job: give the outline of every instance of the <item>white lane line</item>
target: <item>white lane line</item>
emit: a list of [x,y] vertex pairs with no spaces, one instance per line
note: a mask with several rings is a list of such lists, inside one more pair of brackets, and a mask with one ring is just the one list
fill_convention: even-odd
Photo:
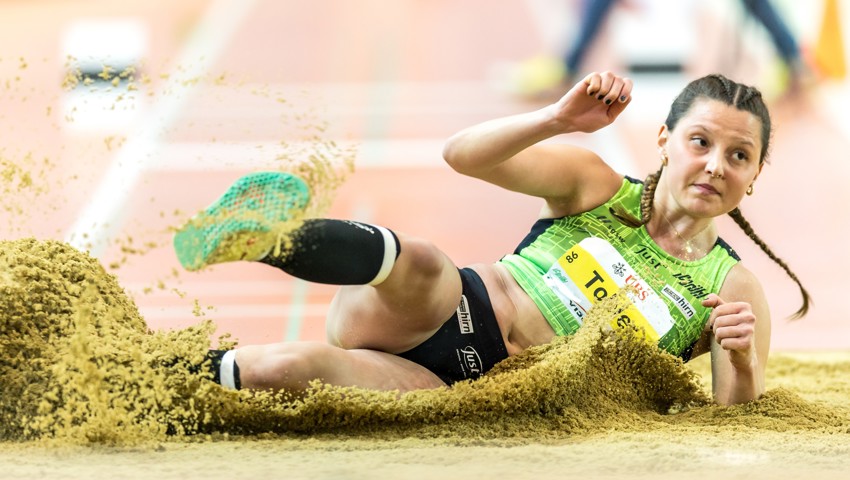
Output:
[[[215,320],[222,319],[272,319],[282,321],[286,320],[287,311],[294,305],[290,303],[260,304],[234,304],[219,306],[209,310],[203,309],[204,317]],[[140,306],[139,309],[142,316],[149,323],[185,322],[194,319],[188,307],[174,306]],[[319,304],[305,303],[300,306],[302,318],[307,317],[325,317],[330,305],[326,303]]]
[[296,279],[293,291],[292,303],[289,305],[286,325],[287,325],[283,340],[288,342],[299,340],[301,334],[303,319],[309,307],[306,303],[306,299],[310,284],[304,280]]
[[[291,294],[295,287],[294,279],[285,276],[280,280],[253,280],[227,281],[207,281],[203,280],[195,281],[184,277],[175,284],[176,289],[191,297],[201,297],[210,296],[219,298],[224,297],[285,297]],[[147,293],[143,292],[151,287],[151,282],[129,282],[122,284],[126,290],[141,298],[153,301],[160,301],[174,298],[174,293],[170,286],[166,289],[154,288]]]
[[[161,147],[156,158],[149,165],[150,170],[169,171],[237,171],[281,167],[281,162],[277,157],[284,151],[279,141],[235,142],[230,143],[192,142],[171,143]],[[335,140],[341,150],[356,149],[355,165],[357,169],[384,168],[419,168],[424,167],[449,168],[442,159],[442,151],[446,138],[419,138],[415,139],[353,141],[349,140]],[[621,127],[616,123],[591,135],[579,137],[559,136],[548,141],[569,143],[591,149],[611,163],[612,167],[622,173],[633,173],[635,167],[631,153],[624,148]],[[287,142],[288,148],[298,151],[310,151],[310,142]],[[663,122],[663,118],[657,121],[659,125]]]
[[[287,142],[287,147],[282,147],[279,141],[264,142],[204,143],[171,143],[162,147],[156,159],[150,164],[150,168],[165,171],[218,171],[273,168],[281,166],[280,154],[287,151],[310,152],[312,142]],[[447,167],[442,159],[442,150],[445,139],[415,139],[413,140],[370,140],[360,141],[340,140],[334,141],[342,150],[357,149],[355,164],[357,168],[392,167]]]
[[124,209],[138,179],[148,164],[155,158],[164,134],[180,113],[194,87],[195,82],[189,80],[203,76],[217,59],[255,4],[257,0],[219,0],[212,4],[193,32],[179,56],[173,69],[173,73],[165,83],[162,91],[169,94],[157,95],[158,100],[147,113],[139,119],[137,130],[131,134],[113,159],[109,168],[90,200],[66,236],[66,240],[75,247],[82,250],[88,249],[91,255],[98,257],[103,253],[110,236],[120,228]]

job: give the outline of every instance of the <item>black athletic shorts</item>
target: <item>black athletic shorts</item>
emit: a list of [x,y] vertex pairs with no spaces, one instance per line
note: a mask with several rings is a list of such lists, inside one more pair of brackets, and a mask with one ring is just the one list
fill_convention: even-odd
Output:
[[442,379],[448,385],[467,379],[476,379],[488,371],[500,361],[508,357],[507,351],[485,286],[479,275],[469,268],[459,269],[462,282],[462,298],[454,315],[446,321],[436,333],[422,344],[398,355],[425,367]]

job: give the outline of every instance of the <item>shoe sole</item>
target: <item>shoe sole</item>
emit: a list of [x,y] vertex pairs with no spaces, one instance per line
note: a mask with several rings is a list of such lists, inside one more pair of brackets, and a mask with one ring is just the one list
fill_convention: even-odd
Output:
[[291,174],[279,172],[259,172],[246,175],[234,182],[222,196],[207,208],[193,217],[175,233],[173,244],[178,259],[186,270],[197,271],[210,264],[242,260],[257,260],[280,243],[285,224],[300,217],[310,198],[309,188],[303,180]]

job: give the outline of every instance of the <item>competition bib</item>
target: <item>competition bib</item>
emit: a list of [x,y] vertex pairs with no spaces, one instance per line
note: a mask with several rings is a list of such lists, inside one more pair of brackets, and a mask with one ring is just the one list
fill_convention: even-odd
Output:
[[545,283],[574,315],[578,322],[582,323],[587,311],[598,301],[620,291],[623,287],[630,287],[626,294],[633,303],[619,314],[611,321],[612,326],[633,326],[644,330],[648,341],[656,342],[673,327],[673,319],[666,305],[643,279],[639,276],[616,249],[605,240],[595,237],[588,237],[579,242],[558,259],[544,276]]

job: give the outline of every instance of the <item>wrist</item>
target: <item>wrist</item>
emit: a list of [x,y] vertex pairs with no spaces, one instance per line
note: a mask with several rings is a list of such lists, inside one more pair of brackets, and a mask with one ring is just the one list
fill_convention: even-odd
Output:
[[738,351],[733,350],[728,353],[730,363],[737,373],[748,374],[758,370],[758,358],[756,355],[754,350]]
[[568,118],[563,117],[561,107],[556,103],[540,109],[538,112],[541,116],[542,130],[548,133],[548,136],[552,136],[577,132],[578,130]]

